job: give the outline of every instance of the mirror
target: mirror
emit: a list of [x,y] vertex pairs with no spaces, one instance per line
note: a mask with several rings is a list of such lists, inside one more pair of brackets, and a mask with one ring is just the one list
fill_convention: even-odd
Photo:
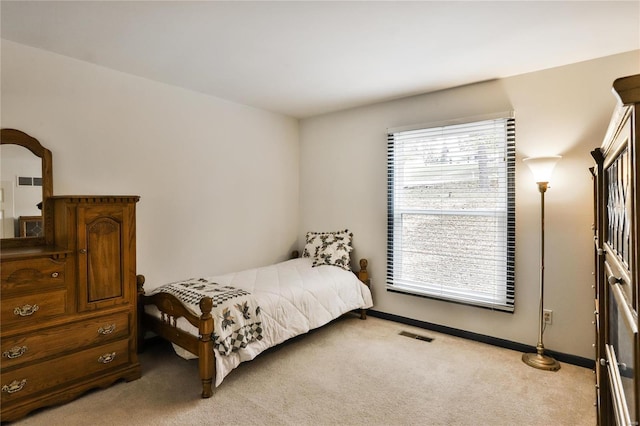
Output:
[[51,152],[42,146],[38,140],[21,131],[13,129],[0,129],[0,234],[3,247],[42,245],[52,242],[53,233],[52,218],[46,199],[52,195],[52,161]]

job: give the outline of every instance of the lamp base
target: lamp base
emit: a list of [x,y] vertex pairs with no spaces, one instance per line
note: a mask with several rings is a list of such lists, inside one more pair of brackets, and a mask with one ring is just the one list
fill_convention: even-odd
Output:
[[522,361],[526,364],[532,367],[539,369],[550,371],[556,371],[560,369],[560,365],[558,361],[551,357],[550,356],[537,353],[528,353],[522,355]]

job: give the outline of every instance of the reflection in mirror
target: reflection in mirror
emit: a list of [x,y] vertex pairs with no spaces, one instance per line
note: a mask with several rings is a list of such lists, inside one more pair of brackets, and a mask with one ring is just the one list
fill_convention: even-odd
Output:
[[4,144],[0,148],[0,215],[2,222],[0,233],[0,238],[28,237],[42,237],[42,214],[41,210],[42,192],[42,160],[24,146]]
[[1,242],[3,250],[24,247],[34,247],[53,244],[53,214],[52,207],[48,201],[53,194],[52,161],[51,151],[44,147],[38,140],[19,130],[2,128],[0,132],[0,198],[2,202],[0,213],[4,219],[0,220]]

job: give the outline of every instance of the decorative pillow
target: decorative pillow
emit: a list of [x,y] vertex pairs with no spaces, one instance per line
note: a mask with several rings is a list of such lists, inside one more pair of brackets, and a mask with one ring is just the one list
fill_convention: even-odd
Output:
[[338,266],[347,270],[351,270],[350,265],[350,253],[353,249],[352,244],[352,240],[353,234],[347,230],[334,232],[308,232],[306,235],[306,244],[303,252],[302,257],[309,257],[313,258],[313,266],[328,265]]

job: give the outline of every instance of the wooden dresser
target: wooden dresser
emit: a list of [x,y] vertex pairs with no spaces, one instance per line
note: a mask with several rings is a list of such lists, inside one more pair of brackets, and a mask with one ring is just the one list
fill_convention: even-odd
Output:
[[140,378],[141,372],[137,357],[137,310],[135,217],[137,196],[48,196],[44,200],[45,239],[29,239],[3,240],[0,254],[1,282],[1,321],[0,325],[1,367],[1,421],[12,421],[27,414],[34,409],[71,400],[92,388],[109,386],[119,379],[132,380]]
[[591,152],[597,164],[591,169],[594,177],[595,304],[596,366],[596,400],[598,425],[637,425],[640,418],[640,405],[638,401],[640,394],[640,347],[638,331],[640,252],[640,195],[639,191],[640,163],[638,132],[640,128],[640,75],[617,79],[612,87],[619,101],[602,146]]

